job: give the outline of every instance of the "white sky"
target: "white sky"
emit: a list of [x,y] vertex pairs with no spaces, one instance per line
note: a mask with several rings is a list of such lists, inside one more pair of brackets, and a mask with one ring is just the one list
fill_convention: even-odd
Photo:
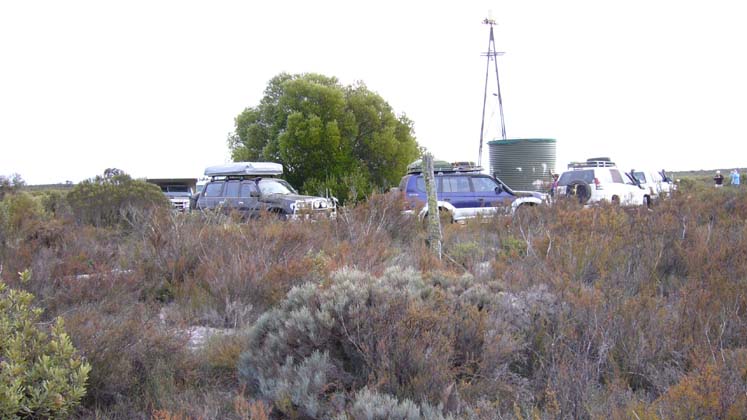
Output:
[[[557,138],[557,168],[562,169],[568,161],[608,155],[623,165],[676,170],[747,167],[745,122],[747,117],[747,26],[741,1],[634,0],[612,2],[588,0],[430,1],[210,1],[22,1],[0,0],[0,175],[19,173],[30,184],[70,181],[78,182],[116,166],[136,177],[200,177],[204,167],[229,161],[226,135],[233,130],[233,119],[246,107],[257,105],[269,80],[280,72],[315,72],[338,77],[344,85],[360,80],[414,122],[417,141],[443,160],[477,160],[486,60],[489,29],[480,22],[492,11],[498,50],[507,52],[498,61],[508,137]],[[495,97],[489,93],[486,141],[500,134]],[[488,147],[485,143],[483,162],[488,162]]]

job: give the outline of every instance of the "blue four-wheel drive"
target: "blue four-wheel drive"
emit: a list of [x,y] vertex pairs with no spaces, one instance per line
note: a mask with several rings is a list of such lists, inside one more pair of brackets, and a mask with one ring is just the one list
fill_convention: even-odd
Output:
[[[547,195],[536,192],[519,192],[513,190],[498,179],[482,172],[482,168],[469,165],[453,165],[443,161],[435,161],[434,166],[434,171],[439,213],[449,215],[452,222],[461,222],[479,215],[490,216],[497,214],[512,214],[521,206],[531,206],[541,204],[547,201]],[[421,205],[425,206],[418,213],[422,219],[428,212],[425,182],[420,161],[416,161],[408,166],[408,173],[401,180],[398,190],[403,193],[409,208],[408,212],[412,213]]]

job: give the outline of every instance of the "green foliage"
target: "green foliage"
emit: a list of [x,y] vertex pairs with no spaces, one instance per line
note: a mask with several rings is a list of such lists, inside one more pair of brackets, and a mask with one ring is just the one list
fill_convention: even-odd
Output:
[[134,180],[128,175],[117,169],[107,169],[104,175],[78,183],[67,195],[67,200],[75,217],[80,223],[91,224],[95,226],[115,226],[122,225],[136,213],[159,207],[166,208],[170,205],[167,199],[156,185],[138,180]]
[[4,232],[7,237],[20,237],[24,231],[29,229],[28,228],[43,215],[43,209],[39,201],[29,194],[23,191],[6,195],[4,199],[0,202],[0,231]]
[[[30,307],[34,296],[21,290],[8,289],[4,283],[0,283],[0,366],[0,418],[49,418],[69,416],[86,393],[86,381],[91,367],[79,357],[64,329],[62,318],[57,318],[49,334],[40,329],[38,325],[42,310]],[[21,283],[27,283],[31,272],[21,273]]]
[[228,140],[234,160],[269,160],[284,164],[287,180],[294,185],[301,185],[304,191],[317,193],[327,189],[344,200],[351,194],[356,200],[364,197],[373,189],[386,188],[397,183],[407,164],[418,155],[418,146],[413,136],[412,122],[405,116],[396,116],[390,106],[377,94],[370,91],[361,82],[351,86],[341,86],[336,78],[315,74],[301,74],[291,75],[283,73],[273,78],[267,86],[264,97],[257,106],[248,108],[236,117],[236,131]]
[[6,194],[16,192],[25,185],[25,182],[20,175],[16,173],[8,177],[0,175],[0,200],[2,200]]
[[41,203],[45,211],[48,215],[55,216],[62,218],[69,214],[70,209],[66,197],[66,192],[63,192],[55,190],[50,190],[41,194]]

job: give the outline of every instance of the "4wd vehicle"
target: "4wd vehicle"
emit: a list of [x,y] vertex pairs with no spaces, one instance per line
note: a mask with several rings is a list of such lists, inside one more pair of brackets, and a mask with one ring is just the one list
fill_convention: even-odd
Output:
[[182,212],[188,211],[190,208],[190,201],[194,191],[197,179],[193,178],[170,178],[152,179],[146,179],[147,182],[158,185],[169,200],[175,210]]
[[[530,206],[541,204],[547,200],[546,194],[534,192],[522,192],[514,191],[499,180],[487,174],[481,173],[481,167],[454,166],[444,161],[435,161],[434,166],[439,212],[448,214],[452,222],[461,222],[479,215],[512,214],[522,205]],[[420,204],[425,205],[419,214],[422,219],[428,212],[425,182],[420,161],[416,161],[408,166],[408,174],[402,178],[398,190],[404,193],[406,199],[412,208]]]
[[651,170],[634,170],[629,173],[629,178],[638,184],[643,188],[648,191],[652,198],[656,198],[662,196],[667,196],[676,190],[676,186],[671,178],[666,173],[664,170],[659,171]]
[[275,177],[282,174],[282,165],[270,162],[236,162],[231,164],[214,166],[206,168],[205,173],[210,179],[197,199],[195,207],[201,210],[219,210],[229,213],[235,211],[240,213],[243,218],[254,218],[269,214],[284,219],[293,219],[301,217],[336,217],[337,205],[336,199],[301,195],[287,182]]
[[581,204],[590,204],[604,201],[624,205],[650,205],[651,195],[648,191],[634,184],[627,176],[622,174],[615,164],[607,158],[588,159],[584,162],[574,162],[568,165],[568,170],[562,173],[558,181],[557,196],[576,196]]

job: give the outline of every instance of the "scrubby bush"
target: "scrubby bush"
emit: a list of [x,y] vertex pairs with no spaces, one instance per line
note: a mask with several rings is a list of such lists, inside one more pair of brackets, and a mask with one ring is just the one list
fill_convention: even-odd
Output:
[[665,418],[719,418],[734,419],[743,418],[747,410],[747,349],[742,349],[725,351],[717,360],[706,363],[681,379],[678,383],[671,387],[656,401],[651,406],[654,412],[663,413]]
[[21,242],[31,235],[37,225],[44,214],[41,204],[29,194],[23,191],[5,195],[7,196],[0,202],[0,247],[8,246],[15,247]]
[[[31,292],[45,309],[38,320],[48,324],[61,314],[73,344],[94,368],[89,375],[89,391],[75,415],[87,418],[350,418],[397,414],[426,418],[609,418],[747,417],[743,366],[747,337],[747,189],[712,187],[708,180],[685,184],[671,199],[659,200],[651,210],[603,205],[587,208],[560,199],[551,207],[538,206],[528,213],[443,226],[444,259],[439,260],[427,250],[422,224],[401,214],[401,203],[392,194],[376,195],[341,210],[337,221],[285,222],[262,219],[240,224],[228,217],[136,210],[114,225],[75,224],[41,194],[31,196],[15,190],[0,201],[5,246],[0,253],[0,278],[11,288]],[[221,329],[204,346],[186,341],[197,325]],[[31,266],[35,276],[22,283],[14,273]]]
[[129,410],[141,410],[149,406],[164,406],[183,384],[195,379],[195,368],[185,347],[187,336],[179,331],[164,328],[145,305],[132,302],[120,305],[110,300],[99,307],[91,307],[78,311],[70,316],[71,332],[76,339],[77,344],[93,368],[90,377],[90,390],[85,404],[95,407],[106,407],[118,404],[129,405]]
[[41,198],[41,203],[45,211],[49,215],[61,218],[66,218],[70,212],[70,207],[66,197],[66,193],[54,190],[53,190],[42,193]]
[[9,176],[0,175],[0,200],[2,200],[6,194],[16,192],[25,185],[25,182],[20,175],[16,173]]
[[111,169],[106,171],[104,176],[99,176],[79,183],[68,193],[67,200],[75,217],[78,222],[98,226],[119,226],[125,224],[134,212],[142,211],[159,207],[168,208],[169,204],[167,199],[157,186],[140,180],[134,180],[128,175],[119,170]]
[[334,420],[386,420],[391,419],[414,420],[445,420],[454,419],[451,415],[444,415],[440,408],[431,406],[426,403],[419,405],[407,399],[400,401],[388,395],[383,395],[370,390],[367,387],[357,392],[350,408],[343,413],[336,416]]
[[320,419],[349,409],[356,413],[355,403],[346,396],[365,388],[392,397],[413,401],[411,408],[437,404],[450,411],[458,410],[461,392],[474,401],[483,398],[497,399],[499,408],[509,413],[518,397],[525,399],[531,392],[529,378],[533,371],[531,349],[535,319],[551,316],[556,300],[547,290],[541,288],[516,295],[500,292],[498,285],[477,284],[470,276],[460,277],[440,276],[424,279],[414,271],[391,268],[378,278],[357,271],[343,270],[321,285],[309,284],[292,289],[278,308],[264,314],[250,330],[246,349],[239,361],[239,377],[253,395],[273,401],[275,408],[287,416],[302,415]]
[[[86,383],[91,366],[80,358],[65,331],[62,318],[57,318],[49,333],[43,330],[38,324],[42,309],[30,307],[34,295],[21,291],[7,288],[5,284],[0,281],[0,418],[34,418],[65,417],[70,415],[86,393]],[[30,274],[26,272],[21,275],[26,277]]]

